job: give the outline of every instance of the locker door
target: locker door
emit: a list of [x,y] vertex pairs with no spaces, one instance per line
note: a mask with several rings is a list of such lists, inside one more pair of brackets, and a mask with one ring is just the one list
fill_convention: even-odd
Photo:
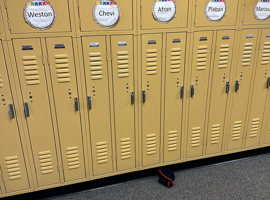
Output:
[[94,175],[96,176],[113,172],[112,159],[112,140],[110,112],[110,103],[108,83],[108,72],[106,42],[106,38],[103,36],[96,37],[86,37],[82,38],[84,58],[85,70],[86,81],[87,89],[87,94],[90,123],[90,129],[92,148],[92,155]]
[[143,159],[143,166],[146,166],[160,163],[160,139],[161,135],[160,124],[161,120],[160,116],[161,108],[161,90],[162,56],[162,34],[146,34],[142,36],[142,102],[142,131]]
[[46,38],[52,81],[57,114],[58,128],[60,138],[62,157],[64,169],[65,181],[68,181],[85,178],[84,154],[83,149],[81,122],[78,101],[78,96],[76,75],[74,61],[72,39],[67,37],[67,38]]
[[[233,100],[231,114],[229,134],[227,150],[232,150],[241,149],[242,147],[244,135],[244,129],[246,120],[248,101],[251,86],[251,82],[252,72],[254,65],[255,54],[257,42],[258,32],[257,30],[243,30],[241,33],[240,45],[238,49],[239,50],[239,54],[237,62],[236,61],[237,73],[235,83],[233,83],[232,91],[234,92],[233,96]],[[256,127],[257,121],[252,122]]]
[[174,161],[180,159],[180,144],[181,136],[182,116],[182,112],[184,89],[184,81],[185,59],[186,33],[168,33],[167,36],[166,59],[166,71],[165,94],[165,115],[164,122],[165,120],[164,135],[164,162]]
[[52,125],[51,116],[45,74],[40,43],[40,39],[15,39],[13,42],[15,54],[21,87],[21,91],[23,96],[23,102],[32,148],[32,152],[35,164],[36,174],[39,187],[40,186],[45,186],[59,183],[59,176],[54,134]]
[[227,99],[230,87],[230,73],[232,64],[232,60],[234,41],[234,37],[235,31],[218,31],[217,36],[215,47],[216,51],[215,52],[215,57],[213,69],[213,75],[212,73],[213,78],[211,88],[210,111],[208,124],[207,137],[207,141],[206,154],[212,154],[221,152],[223,142],[224,128],[225,118],[227,107]]
[[135,123],[134,86],[134,67],[133,36],[129,35],[123,36],[111,36],[112,59],[113,77],[114,90],[115,124],[116,133],[117,165],[117,171],[125,170],[135,168]]
[[10,86],[3,53],[2,44],[0,42],[0,97],[1,95],[0,109],[0,166],[2,170],[2,175],[6,190],[8,193],[13,192],[24,190],[29,188],[29,186],[25,162],[24,159],[24,154],[22,148],[20,134],[17,123],[16,118]]
[[189,111],[188,134],[187,153],[187,157],[189,158],[198,156],[202,156],[203,150],[203,143],[205,119],[205,115],[208,89],[209,71],[211,61],[212,43],[212,39],[213,31],[207,31],[205,32],[194,32],[194,45],[192,67],[191,83],[190,94],[191,98],[190,99]]
[[269,70],[270,64],[270,29],[266,29],[262,31],[260,46],[259,51],[258,58],[256,68],[255,80],[253,88],[251,107],[247,123],[248,123],[248,128],[246,132],[246,136],[245,147],[250,147],[259,145],[259,143],[261,132],[261,127],[264,114],[267,95],[270,85],[270,74]]

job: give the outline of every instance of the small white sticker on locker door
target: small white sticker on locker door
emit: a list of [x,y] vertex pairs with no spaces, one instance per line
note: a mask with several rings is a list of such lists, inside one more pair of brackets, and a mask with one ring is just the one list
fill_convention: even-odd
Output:
[[36,28],[42,30],[49,29],[53,25],[55,21],[56,15],[54,8],[52,6],[49,1],[41,0],[32,0],[27,2],[24,8],[24,18],[28,25],[29,24],[31,27]]
[[155,0],[152,10],[153,16],[157,21],[163,23],[167,23],[171,21],[174,17],[176,13],[176,5],[174,1],[175,0],[165,0],[161,1],[159,0]]
[[114,27],[118,23],[120,16],[120,10],[116,1],[112,0],[98,0],[96,3],[96,4],[93,9],[93,17],[96,23],[100,26],[106,28],[110,28]]
[[205,10],[205,14],[207,18],[211,21],[215,22],[219,21],[225,16],[226,12],[226,5],[225,0],[209,0],[206,6]]
[[259,0],[256,5],[254,9],[254,14],[256,19],[260,21],[262,21],[268,19],[270,16],[270,1],[268,0]]

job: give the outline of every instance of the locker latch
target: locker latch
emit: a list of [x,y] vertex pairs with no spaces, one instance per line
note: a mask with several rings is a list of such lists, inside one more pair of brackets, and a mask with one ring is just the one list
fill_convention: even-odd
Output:
[[25,116],[28,117],[30,116],[30,113],[28,103],[24,103],[24,106]]
[[228,94],[230,90],[230,82],[226,82],[226,93]]
[[11,105],[10,103],[9,108],[10,117],[13,119],[15,118],[14,108],[12,104]]
[[268,89],[270,86],[270,77],[268,77],[267,80],[266,88]]
[[90,111],[92,108],[92,101],[91,96],[88,96],[87,99],[88,103],[88,107]]
[[239,86],[239,81],[237,79],[235,86],[235,92],[238,92],[239,90],[240,84]]
[[194,85],[191,85],[191,97],[193,97],[195,93]]
[[144,91],[142,91],[142,95],[143,103],[147,102],[146,101],[146,92]]
[[79,111],[79,104],[77,96],[76,98],[75,96],[74,101],[75,111]]
[[134,92],[131,92],[131,105],[133,105],[135,101],[135,96]]
[[183,99],[184,95],[184,87],[182,85],[180,93],[180,98]]

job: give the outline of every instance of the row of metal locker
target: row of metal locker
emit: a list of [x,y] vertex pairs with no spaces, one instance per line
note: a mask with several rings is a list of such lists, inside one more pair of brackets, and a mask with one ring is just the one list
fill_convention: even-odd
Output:
[[[192,0],[165,1],[154,0],[150,1],[136,0],[120,0],[116,1],[110,0],[91,0],[87,1],[83,0],[52,0],[48,3],[52,6],[51,12],[53,12],[55,20],[52,20],[47,28],[41,27],[35,27],[35,24],[39,19],[31,19],[35,17],[34,12],[27,13],[28,2],[30,7],[32,3],[49,2],[43,0],[18,1],[14,0],[2,0],[3,7],[2,12],[4,17],[5,25],[9,34],[44,33],[68,33],[76,30],[76,26],[80,32],[107,31],[119,31],[164,29],[194,27],[237,26],[268,25],[270,12],[269,7],[270,2],[263,0],[215,0]],[[105,28],[98,22],[92,10],[101,2],[110,7],[112,2],[117,9],[109,8],[104,10],[112,10],[112,15],[116,15],[116,12],[119,12],[114,24]],[[158,3],[157,7],[161,20],[153,17],[154,3]],[[173,16],[164,23],[162,20],[166,14]],[[107,17],[109,22],[108,14],[104,13],[100,15],[101,20]],[[42,17],[46,15],[41,11]],[[43,11],[42,6],[38,5]],[[173,5],[168,4],[173,2]],[[32,25],[31,20],[34,20]]]
[[[0,181],[1,192],[12,194],[30,189],[32,181],[36,182],[36,189],[58,186],[62,182],[82,181],[95,178],[142,169],[169,163],[177,162],[252,148],[257,148],[270,142],[268,107],[270,80],[268,69],[270,62],[270,29],[248,29],[239,31],[231,30],[201,31],[190,34],[185,32],[179,33],[166,33],[144,34],[140,36],[127,35],[93,36],[77,38],[59,37],[16,39],[1,44],[0,55],[0,92],[1,98],[0,113],[0,172],[3,182]],[[9,48],[3,51],[2,45],[7,43]]]

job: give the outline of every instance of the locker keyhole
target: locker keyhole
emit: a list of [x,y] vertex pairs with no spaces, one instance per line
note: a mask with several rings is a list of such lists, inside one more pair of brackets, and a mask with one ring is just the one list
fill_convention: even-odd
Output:
[[243,80],[243,72],[241,72],[240,76],[240,80]]
[[93,86],[93,91],[92,89],[93,95],[95,98],[96,94],[95,86]]
[[29,92],[29,98],[31,103],[33,103],[33,99],[32,92]]
[[196,84],[195,85],[197,86],[199,82],[199,79],[197,75],[196,77],[196,81],[195,79]]
[[148,92],[150,89],[150,83],[151,82],[147,81],[147,88]]
[[126,90],[128,94],[129,92],[129,83],[126,83]]
[[2,101],[4,106],[6,106],[6,99],[4,98],[4,94],[1,95],[2,99],[1,98]]
[[223,79],[223,83],[227,82],[226,81],[226,74],[224,73]]
[[269,77],[268,76],[268,70],[266,68],[265,73],[265,78]]
[[70,99],[72,99],[72,93],[71,89],[68,89],[69,100]]
[[178,77],[176,83],[178,89],[180,86],[180,79]]

